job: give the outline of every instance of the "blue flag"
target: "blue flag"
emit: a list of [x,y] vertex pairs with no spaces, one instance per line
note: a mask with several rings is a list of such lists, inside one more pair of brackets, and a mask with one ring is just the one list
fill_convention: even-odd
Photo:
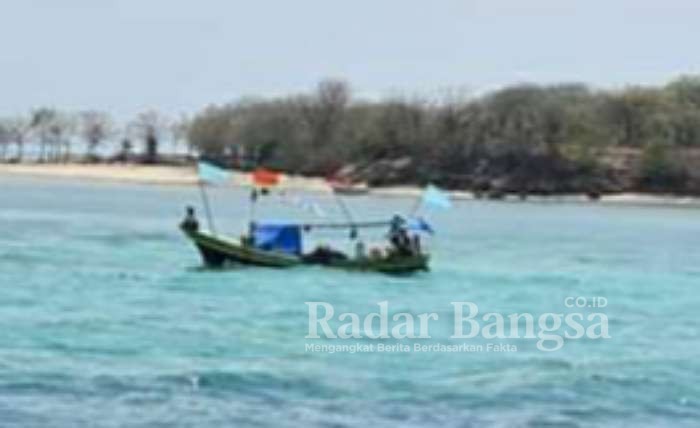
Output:
[[409,219],[407,223],[407,227],[409,230],[423,232],[433,235],[435,231],[429,223],[422,218],[418,217],[419,218],[413,218]]
[[422,201],[423,205],[430,207],[443,209],[447,209],[451,208],[452,204],[448,194],[442,190],[432,185],[428,185],[425,190],[422,197]]
[[229,180],[231,176],[230,172],[224,169],[210,163],[203,161],[198,161],[198,173],[199,179],[203,182],[211,184],[220,184],[225,182]]

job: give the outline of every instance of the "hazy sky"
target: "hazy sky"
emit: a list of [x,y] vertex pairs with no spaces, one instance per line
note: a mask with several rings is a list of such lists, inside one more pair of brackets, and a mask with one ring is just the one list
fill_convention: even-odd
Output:
[[661,83],[679,74],[700,72],[700,3],[696,0],[486,0],[438,1],[382,0],[245,0],[0,0],[0,114],[25,112],[39,104],[69,109],[97,108],[111,111],[124,118],[146,108],[157,107],[169,113],[191,112],[207,104],[231,100],[244,95],[274,95],[309,89],[322,77],[341,77],[349,80],[357,94],[380,96],[400,90],[424,94],[451,86],[480,92],[513,82],[579,81],[612,88],[629,83]]

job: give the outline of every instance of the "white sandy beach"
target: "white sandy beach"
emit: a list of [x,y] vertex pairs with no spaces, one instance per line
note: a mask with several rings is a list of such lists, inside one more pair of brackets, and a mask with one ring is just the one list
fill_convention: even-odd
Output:
[[[199,182],[195,166],[186,167],[151,165],[117,164],[85,164],[69,163],[67,164],[0,164],[0,177],[5,176],[72,179],[76,180],[116,182],[158,185],[195,185]],[[330,191],[324,180],[286,175],[283,183],[285,188],[315,191]],[[250,186],[250,179],[248,174],[240,172],[232,172],[231,186]]]
[[[85,164],[69,163],[67,164],[0,164],[0,184],[3,177],[22,177],[56,179],[67,179],[96,182],[116,182],[155,185],[197,185],[198,179],[195,166],[186,167],[151,165],[117,164]],[[632,193],[603,196],[597,203],[612,204],[643,205],[700,206],[700,198],[656,195]],[[318,192],[331,192],[330,188],[324,179],[285,175],[282,185],[284,189]],[[423,190],[414,186],[397,186],[393,187],[371,189],[372,194],[384,197],[417,197]],[[547,202],[585,202],[590,201],[583,195],[559,195],[548,197],[529,196],[528,200]],[[250,179],[248,173],[233,172],[231,186],[250,186]],[[466,191],[452,191],[451,197],[458,200],[474,199],[473,193]],[[519,200],[515,195],[505,200]]]

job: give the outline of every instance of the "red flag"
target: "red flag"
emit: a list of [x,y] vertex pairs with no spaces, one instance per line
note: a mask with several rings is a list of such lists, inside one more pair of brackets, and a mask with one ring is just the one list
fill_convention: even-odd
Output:
[[262,187],[270,187],[278,185],[282,174],[262,168],[257,168],[252,174],[253,183],[257,186]]

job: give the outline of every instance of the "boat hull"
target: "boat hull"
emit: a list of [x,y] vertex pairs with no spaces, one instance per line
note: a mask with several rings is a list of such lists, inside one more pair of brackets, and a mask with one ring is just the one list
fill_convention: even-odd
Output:
[[260,250],[254,247],[245,246],[228,239],[216,236],[205,232],[184,232],[192,241],[199,251],[205,264],[210,267],[220,267],[229,264],[236,264],[280,268],[284,268],[302,264],[301,258],[295,256],[277,252]]
[[429,256],[424,254],[410,256],[385,259],[339,260],[328,263],[326,266],[350,270],[361,271],[381,272],[387,274],[408,274],[421,271],[429,271]]

